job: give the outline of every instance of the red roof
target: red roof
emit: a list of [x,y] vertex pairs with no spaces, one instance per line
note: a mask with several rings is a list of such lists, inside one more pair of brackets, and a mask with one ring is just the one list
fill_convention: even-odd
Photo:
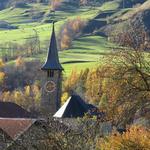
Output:
[[9,118],[11,119],[7,118],[0,118],[0,128],[10,136],[13,140],[17,139],[20,135],[29,129],[30,126],[31,128],[31,125],[37,120],[33,119],[15,119]]

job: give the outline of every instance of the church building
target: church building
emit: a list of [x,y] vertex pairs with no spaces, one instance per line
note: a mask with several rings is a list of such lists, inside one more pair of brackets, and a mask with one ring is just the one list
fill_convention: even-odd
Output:
[[41,108],[41,112],[43,116],[52,115],[60,108],[61,99],[62,77],[62,73],[63,69],[59,61],[57,45],[56,38],[55,34],[54,23],[53,24],[52,33],[50,41],[50,44],[46,61],[44,65],[43,65],[41,69],[42,69],[44,73],[43,75],[44,75],[42,79],[42,93]]
[[53,24],[52,33],[50,41],[50,44],[47,57],[45,64],[41,68],[43,72],[42,83],[42,90],[41,109],[41,113],[42,117],[46,118],[52,116],[56,118],[72,118],[83,117],[85,113],[91,112],[91,110],[97,111],[97,108],[94,106],[88,104],[79,96],[75,94],[76,95],[71,95],[71,96],[61,108],[60,109],[61,103],[62,83],[62,74],[63,68],[60,63],[59,60],[57,45],[55,31],[54,26],[54,22]]

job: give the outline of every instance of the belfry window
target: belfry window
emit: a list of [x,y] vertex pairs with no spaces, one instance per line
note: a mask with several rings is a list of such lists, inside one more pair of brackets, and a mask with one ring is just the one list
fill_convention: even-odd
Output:
[[47,73],[48,78],[49,77],[53,77],[54,75],[54,70],[48,70]]

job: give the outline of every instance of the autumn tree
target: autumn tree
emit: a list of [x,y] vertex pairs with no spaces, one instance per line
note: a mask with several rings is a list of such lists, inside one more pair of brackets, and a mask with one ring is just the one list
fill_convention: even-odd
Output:
[[[119,38],[119,44],[120,44],[125,47],[121,50],[116,52],[113,58],[111,57],[110,59],[112,63],[113,68],[116,67],[115,71],[113,71],[112,78],[110,82],[107,83],[112,87],[110,89],[116,88],[111,92],[111,90],[108,92],[112,94],[111,98],[112,97],[112,102],[110,103],[114,105],[114,107],[110,109],[112,113],[116,114],[116,122],[117,120],[119,125],[121,122],[128,123],[134,118],[134,114],[138,111],[140,112],[148,108],[149,104],[148,100],[150,97],[150,64],[149,57],[150,59],[150,54],[145,52],[144,51],[148,49],[148,34],[143,30],[138,29],[133,26],[130,26],[130,30],[124,33],[122,37]],[[113,95],[116,97],[113,99]],[[124,117],[127,115],[129,117]],[[115,92],[116,95],[114,95]],[[115,90],[116,92],[113,91]],[[111,106],[113,105],[108,105]]]
[[88,4],[88,0],[80,0],[80,5],[83,5],[84,6]]
[[0,85],[3,84],[5,78],[5,74],[3,70],[3,69],[5,65],[2,59],[0,59]]
[[81,32],[83,27],[85,26],[86,22],[82,19],[79,17],[76,18],[71,20],[69,20],[63,25],[61,29],[58,38],[59,36],[58,42],[59,40],[59,46],[61,50],[67,49],[71,46],[72,42],[73,39],[77,37],[80,32]]
[[54,11],[58,9],[61,5],[62,4],[62,0],[52,0],[51,3],[51,10]]
[[10,92],[11,91],[6,91],[2,93],[1,92],[0,98],[2,101],[13,102],[17,104],[30,111],[39,111],[41,97],[40,86],[35,82],[36,83],[32,85],[28,85],[26,86],[22,89],[16,89]]
[[117,132],[113,132],[110,136],[103,138],[99,139],[97,143],[97,150],[111,150],[109,149],[116,150],[121,150],[125,149],[132,150],[146,150],[150,149],[150,144],[149,140],[150,136],[150,130],[146,128],[137,126],[131,126],[127,131],[122,134],[120,134]]
[[136,21],[140,22],[138,24],[138,26],[136,22],[132,22],[131,19],[128,26],[127,24],[127,26],[123,28],[119,31],[116,29],[116,31],[111,33],[112,34],[110,39],[111,39],[117,43],[118,45],[123,46],[123,49],[138,50],[140,49],[141,50],[149,51],[150,49],[150,33],[146,28],[144,24],[139,19],[138,17]]
[[16,61],[16,67],[23,67],[24,63],[24,60],[21,56],[17,58]]
[[[81,73],[76,74],[76,76],[71,75],[67,80],[66,84],[64,86],[66,91],[69,92],[70,87],[71,88],[86,99],[89,102],[98,106],[102,110],[106,112],[108,119],[112,121],[116,126],[124,126],[131,123],[134,119],[136,112],[140,112],[145,110],[149,108],[150,90],[150,69],[149,54],[145,53],[142,51],[122,51],[115,53],[115,52],[111,55],[104,59],[103,60],[103,64],[96,69],[91,70],[85,74]],[[86,77],[82,78],[84,74]]]

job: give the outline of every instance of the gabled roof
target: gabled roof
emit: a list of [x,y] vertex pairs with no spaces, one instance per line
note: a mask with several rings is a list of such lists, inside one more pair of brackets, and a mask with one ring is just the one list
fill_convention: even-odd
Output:
[[14,103],[10,102],[0,102],[0,118],[31,118],[33,115],[24,109],[20,106]]
[[89,108],[88,104],[85,103],[80,96],[76,95],[72,95],[72,96],[68,98],[68,99],[61,108],[57,111],[53,117],[58,118],[70,118],[83,117],[85,113],[87,113],[89,109]]
[[9,118],[0,118],[0,128],[8,135],[14,140],[15,140],[22,134],[30,128],[28,127],[31,127],[32,123],[33,125],[36,120],[34,119],[17,119],[13,118],[15,119]]
[[58,54],[57,44],[56,39],[54,27],[54,22],[53,25],[52,34],[51,36],[50,45],[48,53],[47,59],[45,63],[42,67],[41,69],[44,70],[50,70],[48,69],[55,70],[63,70],[63,69],[59,61]]

